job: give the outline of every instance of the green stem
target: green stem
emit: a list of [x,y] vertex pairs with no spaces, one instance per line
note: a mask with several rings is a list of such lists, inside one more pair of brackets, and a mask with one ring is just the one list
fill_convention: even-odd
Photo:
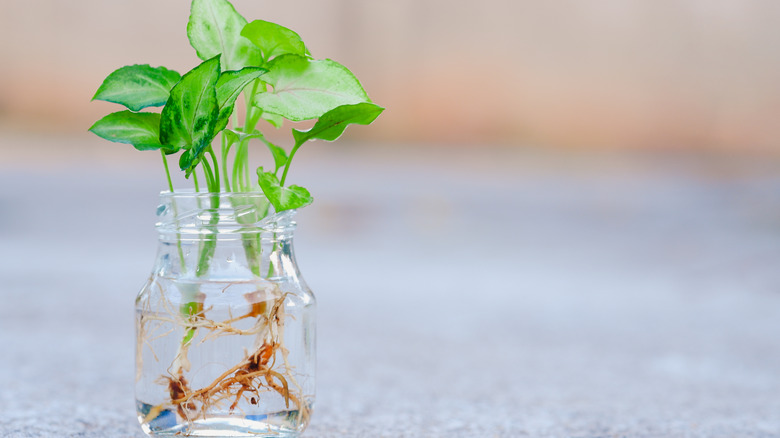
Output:
[[238,167],[238,175],[239,181],[238,183],[242,191],[247,191],[247,187],[244,183],[244,171],[245,167],[243,163],[248,160],[248,152],[249,154],[248,145],[248,141],[246,140],[242,143],[241,156],[241,160],[236,164]]
[[214,188],[217,190],[212,190],[212,192],[220,192],[220,183],[219,166],[219,162],[211,146],[207,150],[213,162],[214,180]]
[[242,243],[245,252],[247,263],[251,271],[255,276],[260,277],[261,275],[260,267],[261,259],[260,255],[262,250],[261,245],[261,233],[257,233],[253,235],[246,233],[242,236]]
[[254,105],[254,101],[260,81],[259,79],[256,79],[253,84],[251,92],[248,97],[245,93],[243,94],[245,102],[246,110],[245,123],[245,127],[244,132],[251,133],[254,129],[254,125],[257,123],[249,125],[252,118],[252,114],[256,112]]
[[295,154],[301,145],[302,143],[300,144],[296,144],[291,151],[288,157],[280,183],[281,186],[284,186],[290,165],[293,158]]
[[[182,272],[186,274],[186,264],[184,258],[182,246],[181,241],[181,234],[177,233],[177,247],[180,264]],[[161,150],[162,159],[163,161],[166,173],[169,189],[171,193],[174,193],[174,190],[171,178],[168,164],[166,154]],[[176,199],[172,197],[172,205],[174,216],[178,217],[177,205],[176,204]]]
[[266,277],[266,278],[270,278],[274,272],[274,262],[273,257],[278,248],[278,244],[276,240],[277,238],[277,234],[273,233],[274,244],[269,255],[269,264],[268,271]]
[[174,190],[168,164],[166,154],[162,151],[164,150],[160,149],[161,154],[164,165],[165,170],[168,184],[170,192],[173,194]]
[[257,110],[250,114],[252,115],[247,119],[247,126],[249,130],[248,132],[254,132],[256,126],[260,119],[262,114],[262,110]]
[[240,131],[239,126],[239,121],[237,113],[234,110],[234,112],[231,116],[231,123],[234,130],[239,131]]
[[244,176],[243,184],[247,191],[251,185],[249,180],[250,174],[249,165],[248,160],[245,160],[244,163],[243,178]]
[[239,172],[241,168],[240,164],[245,147],[245,142],[242,140],[236,148],[236,151],[234,159],[232,178],[233,178],[233,182],[234,190],[239,191],[243,191],[243,188],[241,184],[241,179],[239,175]]
[[237,153],[237,159],[234,163],[234,183],[240,186],[242,191],[248,191],[249,186],[246,183],[246,173],[249,151],[248,139],[244,139],[239,146],[239,150]]
[[[207,274],[216,248],[216,234],[213,232],[204,236],[199,245],[199,254],[198,263],[195,272],[196,277],[200,278]],[[194,320],[204,312],[202,303],[193,300],[189,300],[180,307],[180,313],[190,320]],[[219,208],[219,195],[210,196],[211,210],[211,217],[208,224],[212,227],[218,223],[219,218],[216,212]],[[188,328],[182,341],[182,345],[185,345],[192,341],[197,332],[197,327]],[[208,166],[207,160],[203,160],[204,165]]]
[[225,191],[228,192],[232,192],[231,188],[228,170],[228,156],[229,150],[232,144],[228,144],[227,140],[227,136],[223,133],[221,137],[221,144],[222,166],[222,171],[224,179]]
[[[198,302],[188,301],[180,307],[180,312],[185,319],[192,319],[198,312]],[[183,274],[187,273],[186,263],[183,252],[181,238],[181,234],[177,233],[177,250],[181,269]],[[161,154],[166,174],[169,189],[172,194],[174,191],[166,154],[161,150]],[[181,342],[184,346],[192,340],[196,333],[196,328],[189,328]],[[177,207],[175,197],[172,200],[172,205],[174,216],[178,217]],[[197,181],[196,176],[195,177],[195,181]]]
[[[204,240],[202,240],[200,246],[198,266],[196,270],[196,276],[201,277],[207,272],[216,247],[216,234],[211,230],[212,232],[204,236]],[[215,194],[210,197],[211,209],[211,217],[208,224],[213,227],[213,226],[217,225],[219,218],[217,212],[220,206],[219,194]]]
[[[250,187],[249,180],[248,145],[249,140],[246,139],[239,142],[236,151],[233,166],[233,184],[234,190],[248,191]],[[261,261],[262,243],[261,232],[254,235],[247,234],[243,235],[243,244],[246,256],[247,262],[254,275],[261,278]],[[243,132],[247,134],[254,133],[256,125],[263,112],[254,106],[254,98],[262,81],[255,79],[250,94],[244,93],[246,112]],[[263,92],[266,88],[263,84]]]
[[195,191],[198,192],[200,192],[199,184],[197,174],[197,168],[195,168],[192,173],[193,181],[195,187]]
[[240,142],[236,149],[234,160],[233,171],[232,173],[233,187],[235,191],[240,191],[240,184],[238,178],[237,172],[238,168],[236,164],[240,158],[241,145]]
[[218,192],[218,190],[214,190],[215,186],[218,186],[218,181],[215,185],[214,173],[207,159],[203,159],[199,162],[203,165],[204,173],[206,177],[207,190],[212,193]]

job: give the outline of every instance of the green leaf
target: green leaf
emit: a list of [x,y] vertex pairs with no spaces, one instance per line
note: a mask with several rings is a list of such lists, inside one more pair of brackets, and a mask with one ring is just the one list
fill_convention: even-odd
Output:
[[283,124],[284,119],[281,115],[265,112],[261,113],[261,118],[265,120],[270,124],[276,128],[280,128]]
[[179,166],[181,170],[187,170],[186,176],[189,177],[192,171],[197,165],[200,161],[200,157],[195,156],[192,149],[183,151],[180,156],[179,161]]
[[274,207],[277,212],[305,207],[313,202],[313,199],[308,191],[302,187],[293,185],[286,187],[282,187],[274,173],[264,172],[261,166],[257,171],[259,179],[259,184],[263,192]]
[[181,80],[171,91],[171,95],[161,114],[160,139],[162,143],[176,150],[180,148],[191,149],[192,153],[186,155],[190,158],[180,162],[180,167],[184,170],[190,171],[216,135],[215,128],[219,113],[215,86],[219,77],[220,67],[219,55],[202,63],[186,74]]
[[216,84],[216,96],[219,109],[219,118],[215,130],[217,133],[226,127],[230,116],[233,112],[234,105],[237,98],[245,87],[262,75],[268,71],[265,69],[254,67],[247,67],[237,71],[226,71],[221,74]]
[[285,166],[288,160],[288,156],[286,151],[281,147],[274,144],[268,141],[263,138],[262,140],[266,145],[270,151],[273,157],[275,165],[274,173],[277,173],[279,169]]
[[216,84],[216,89],[218,105],[222,108],[233,104],[240,93],[247,85],[268,71],[266,69],[255,67],[247,67],[237,71],[226,71],[221,74]]
[[237,131],[230,129],[226,129],[222,132],[227,136],[229,143],[234,144],[248,139],[259,138],[263,138],[263,134],[256,130],[251,133],[246,133],[242,131]]
[[175,71],[160,67],[154,68],[148,65],[133,65],[123,67],[111,73],[103,82],[92,99],[106,101],[123,105],[133,111],[139,111],[144,108],[164,105],[168,99],[171,88],[181,79],[181,75]]
[[295,140],[295,145],[300,145],[307,141],[315,139],[319,139],[330,141],[336,140],[344,131],[349,124],[358,124],[367,125],[373,122],[385,109],[372,103],[360,103],[358,104],[340,106],[324,114],[309,131],[302,131],[293,129],[292,133]]
[[226,129],[221,132],[224,134],[227,139],[229,145],[232,145],[236,143],[240,142],[243,137],[244,133],[231,130],[232,129]]
[[192,46],[202,60],[207,60],[222,53],[222,70],[238,70],[244,67],[260,64],[260,51],[245,38],[241,36],[241,32],[247,22],[235,9],[232,4],[225,0],[193,0],[191,7],[191,12],[187,28],[187,34]]
[[307,50],[304,43],[298,34],[292,30],[278,24],[261,20],[255,20],[245,26],[240,34],[245,37],[260,49],[263,61],[266,62],[278,56],[286,54],[293,54],[303,56],[307,54]]
[[113,142],[129,144],[133,145],[137,150],[156,150],[163,147],[159,140],[160,114],[154,113],[136,113],[129,111],[121,111],[107,115],[95,123],[89,130],[100,137]]
[[290,120],[295,121],[314,119],[339,106],[370,101],[368,97],[357,79],[347,68],[331,60],[313,60],[306,57],[288,54],[277,57],[268,64],[269,71],[264,75],[263,80],[272,86],[273,90],[256,94],[255,99],[256,105],[264,111],[280,115]]

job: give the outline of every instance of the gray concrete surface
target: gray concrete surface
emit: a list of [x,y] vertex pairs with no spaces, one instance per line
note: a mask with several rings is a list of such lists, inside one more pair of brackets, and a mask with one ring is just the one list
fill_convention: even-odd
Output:
[[[301,269],[320,300],[318,401],[308,437],[558,437],[581,438],[632,437],[780,437],[780,172],[768,161],[709,160],[671,156],[561,155],[483,148],[469,150],[390,148],[367,151],[325,145],[299,154],[291,181],[310,187],[318,201],[300,214],[296,245]],[[4,137],[5,161],[0,163],[0,368],[0,435],[6,437],[141,437],[133,409],[133,297],[151,268],[156,239],[153,228],[156,193],[163,185],[157,160],[118,152],[91,154],[92,167],[67,159],[46,140]],[[24,152],[11,153],[11,142]]]

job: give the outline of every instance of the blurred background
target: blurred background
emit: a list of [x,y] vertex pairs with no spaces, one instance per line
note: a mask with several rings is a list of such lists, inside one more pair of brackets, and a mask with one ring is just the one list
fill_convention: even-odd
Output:
[[[325,0],[298,2],[234,0],[243,16],[278,22],[299,32],[315,57],[335,59],[353,70],[375,102],[388,109],[371,127],[352,127],[337,144],[314,143],[297,155],[290,181],[310,188],[317,202],[300,212],[296,246],[302,271],[319,298],[320,368],[318,406],[310,436],[532,437],[774,437],[780,429],[780,346],[780,71],[780,3],[769,0],[585,0],[447,2],[440,0]],[[129,0],[3,0],[0,6],[0,185],[0,295],[0,341],[6,356],[0,363],[0,432],[9,437],[63,435],[63,430],[89,437],[138,435],[132,414],[132,298],[148,274],[154,256],[156,195],[166,185],[158,155],[99,140],[85,130],[116,105],[89,101],[104,77],[120,66],[142,62],[186,71],[199,63],[186,38],[189,1]],[[288,126],[272,135],[289,148]],[[56,359],[61,375],[47,368]]]
[[[376,101],[390,108],[375,128],[366,132],[374,141],[435,143],[532,145],[573,148],[661,148],[775,152],[779,131],[780,91],[776,81],[780,71],[780,5],[770,0],[599,1],[559,0],[547,2],[490,0],[456,3],[437,0],[327,0],[298,2],[236,1],[236,6],[246,17],[261,17],[298,30],[315,56],[333,58],[352,68]],[[185,32],[189,3],[134,0],[59,2],[52,0],[4,0],[1,14],[0,119],[7,125],[31,123],[41,127],[80,132],[110,107],[86,102],[104,77],[119,66],[134,63],[161,64],[184,72],[198,63],[187,43]]]

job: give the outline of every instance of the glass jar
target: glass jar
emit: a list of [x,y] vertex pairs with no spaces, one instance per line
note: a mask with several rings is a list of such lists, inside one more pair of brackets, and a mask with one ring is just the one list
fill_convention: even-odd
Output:
[[298,437],[308,424],[314,400],[315,384],[315,299],[299,272],[293,252],[294,210],[276,213],[261,193],[164,193],[158,211],[159,244],[153,272],[136,299],[136,401],[138,418],[144,431],[151,436],[175,436]]

